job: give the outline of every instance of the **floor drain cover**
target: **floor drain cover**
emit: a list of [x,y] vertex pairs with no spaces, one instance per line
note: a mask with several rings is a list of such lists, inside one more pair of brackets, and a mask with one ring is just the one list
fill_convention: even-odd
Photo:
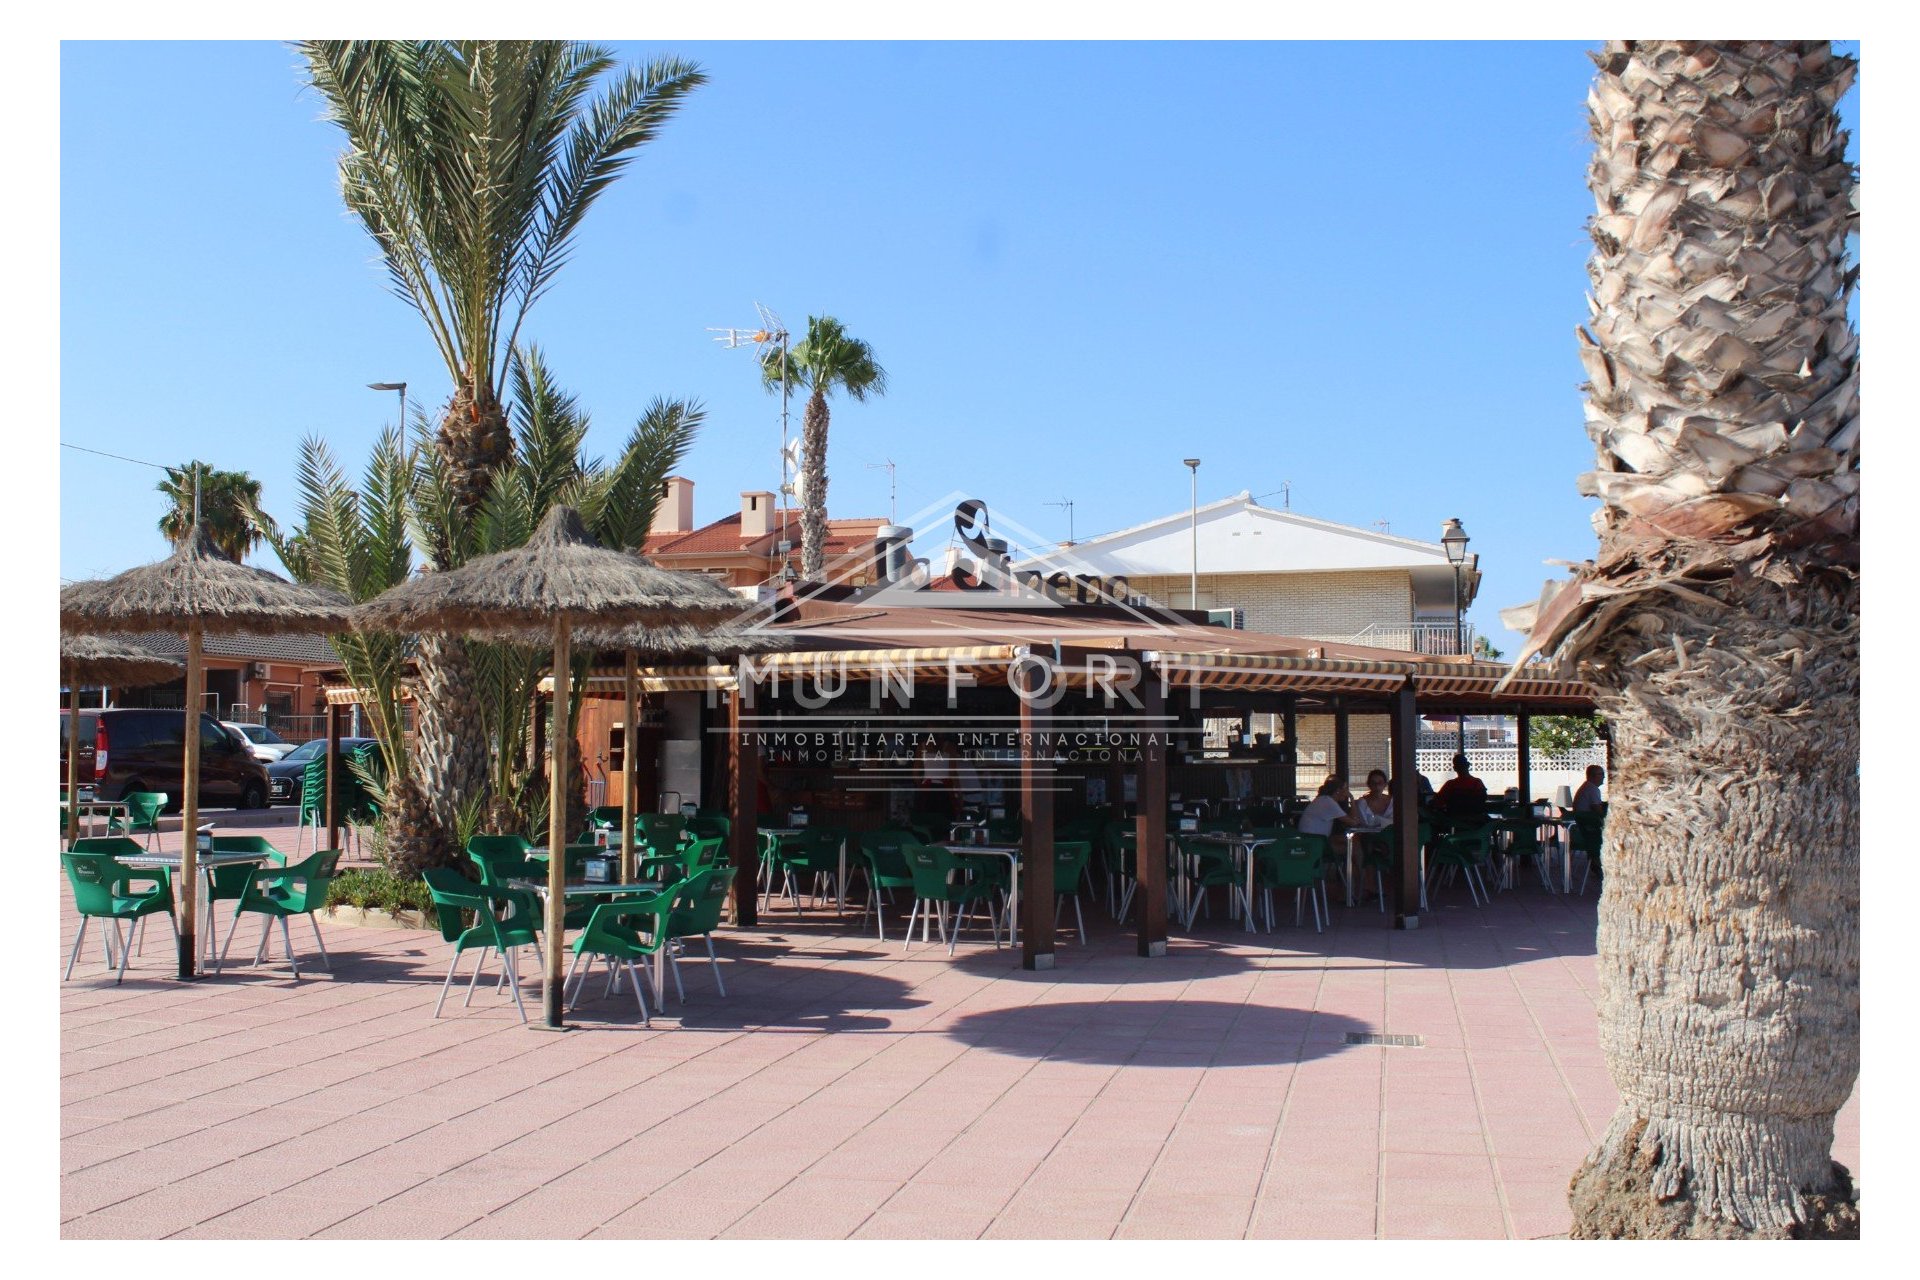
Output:
[[1345,1034],[1345,1040],[1348,1045],[1370,1045],[1390,1047],[1423,1047],[1422,1036],[1407,1034],[1364,1033],[1350,1032]]

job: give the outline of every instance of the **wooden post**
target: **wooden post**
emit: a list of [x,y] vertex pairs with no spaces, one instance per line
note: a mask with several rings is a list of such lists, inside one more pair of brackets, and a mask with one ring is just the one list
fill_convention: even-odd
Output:
[[1398,866],[1393,886],[1395,927],[1402,930],[1420,927],[1419,789],[1417,771],[1418,720],[1412,678],[1408,678],[1391,696],[1391,730],[1392,786]]
[[638,747],[637,726],[640,711],[636,650],[627,649],[624,656],[623,689],[625,706],[623,735],[622,774],[620,807],[621,811],[621,882],[627,885],[635,882],[636,869],[633,843],[634,837]]
[[735,869],[732,891],[735,927],[757,927],[759,848],[757,837],[757,795],[760,760],[758,744],[745,726],[743,716],[745,697],[742,689],[732,691],[729,704],[729,735],[732,763],[728,793],[730,860]]
[[570,622],[562,617],[555,622],[553,654],[555,729],[551,736],[548,890],[545,927],[545,978],[543,984],[544,1019],[547,1029],[564,1028],[563,973],[565,900],[567,795],[570,778],[568,770],[571,744],[563,721],[570,692]]
[[1521,709],[1517,714],[1517,782],[1520,800],[1530,814],[1534,798],[1531,789],[1530,730],[1530,714]]
[[[1045,971],[1054,967],[1055,897],[1054,872],[1054,811],[1052,746],[1037,745],[1052,723],[1051,708],[1036,705],[1030,696],[1019,698],[1020,727],[1023,738],[1020,773],[1022,816],[1022,854],[1019,871],[1023,969]],[[1045,678],[1037,666],[1043,659],[1030,658],[1020,663],[1016,692],[1036,693],[1045,687]]]
[[327,832],[326,849],[338,849],[340,845],[340,819],[337,776],[339,770],[340,728],[339,707],[329,703],[327,710],[324,806],[324,821]]
[[1281,770],[1282,799],[1290,804],[1298,798],[1298,737],[1297,712],[1298,694],[1288,693],[1283,696],[1282,729],[1285,746],[1284,761]]
[[1167,770],[1170,732],[1165,712],[1165,695],[1159,673],[1149,670],[1141,686],[1143,741],[1137,790],[1136,843],[1136,900],[1138,904],[1137,953],[1143,957],[1165,956],[1167,949],[1167,895],[1166,866]]
[[1335,759],[1333,773],[1344,785],[1350,783],[1350,730],[1349,713],[1343,698],[1335,697],[1335,740],[1334,745]]
[[67,682],[69,694],[68,735],[67,810],[65,833],[67,847],[70,851],[78,837],[79,777],[80,722],[78,696],[78,681],[70,675]]
[[178,963],[178,979],[189,982],[196,977],[198,897],[197,833],[199,806],[198,789],[201,739],[200,708],[204,691],[201,625],[197,619],[188,624],[185,689],[182,825],[183,851],[177,894],[180,917]]

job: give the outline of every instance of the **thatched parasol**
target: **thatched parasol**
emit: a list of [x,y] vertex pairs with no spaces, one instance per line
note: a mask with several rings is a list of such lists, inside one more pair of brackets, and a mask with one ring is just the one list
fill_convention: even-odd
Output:
[[116,637],[63,635],[60,642],[60,662],[63,679],[70,691],[70,710],[68,718],[68,753],[66,842],[70,849],[78,836],[80,711],[77,692],[84,682],[109,686],[137,687],[164,681],[184,670],[183,664]]
[[[722,586],[705,577],[660,569],[634,554],[600,547],[589,535],[577,511],[555,505],[523,547],[479,557],[454,570],[419,575],[359,607],[356,624],[405,632],[426,631],[487,634],[521,639],[532,627],[551,628],[556,705],[571,694],[559,681],[570,678],[572,631],[577,622],[608,629],[650,623],[699,626],[731,619],[749,606]],[[565,902],[565,805],[570,743],[565,732],[554,733],[550,759],[549,882],[545,927],[544,1025],[557,1029],[564,1025],[561,987]]]
[[612,630],[582,629],[581,643],[602,650],[624,650],[624,689],[627,763],[622,776],[621,873],[623,881],[631,882],[635,869],[633,844],[635,807],[633,754],[636,748],[635,732],[639,711],[638,666],[642,660],[652,663],[683,661],[700,655],[718,660],[791,649],[792,636],[765,628],[740,616],[705,629],[682,623]]
[[204,632],[334,632],[345,628],[351,602],[333,591],[288,582],[267,571],[243,565],[218,550],[197,518],[188,537],[164,560],[127,571],[109,579],[76,583],[62,589],[60,611],[62,630],[91,633],[116,630],[171,630],[185,624],[187,646],[182,815],[183,851],[181,871],[179,977],[186,981],[195,977],[198,796],[200,744],[199,715],[204,692],[201,647]]

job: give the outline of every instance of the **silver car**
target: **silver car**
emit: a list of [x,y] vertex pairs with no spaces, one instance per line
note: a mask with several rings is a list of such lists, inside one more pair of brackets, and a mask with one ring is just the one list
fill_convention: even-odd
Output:
[[297,745],[286,741],[263,724],[220,722],[227,728],[245,739],[254,757],[264,763],[274,763],[293,751]]

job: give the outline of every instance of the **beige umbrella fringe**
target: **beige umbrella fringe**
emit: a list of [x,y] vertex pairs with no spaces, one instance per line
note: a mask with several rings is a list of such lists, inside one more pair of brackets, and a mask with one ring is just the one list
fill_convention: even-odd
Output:
[[62,673],[69,684],[86,683],[107,686],[139,687],[162,682],[183,673],[185,664],[113,637],[88,635],[62,635],[60,642],[60,662]]
[[519,640],[536,630],[549,636],[557,618],[596,629],[663,621],[694,626],[723,621],[752,607],[711,579],[659,568],[638,555],[601,548],[592,540],[575,510],[555,506],[523,547],[479,557],[452,571],[420,574],[356,609],[355,625],[398,631],[423,631],[500,635]]
[[326,632],[344,630],[350,601],[331,590],[291,583],[268,571],[241,564],[216,550],[202,525],[166,559],[104,579],[76,583],[61,589],[60,612],[62,629],[93,632],[155,630],[177,631],[191,619],[207,632]]

